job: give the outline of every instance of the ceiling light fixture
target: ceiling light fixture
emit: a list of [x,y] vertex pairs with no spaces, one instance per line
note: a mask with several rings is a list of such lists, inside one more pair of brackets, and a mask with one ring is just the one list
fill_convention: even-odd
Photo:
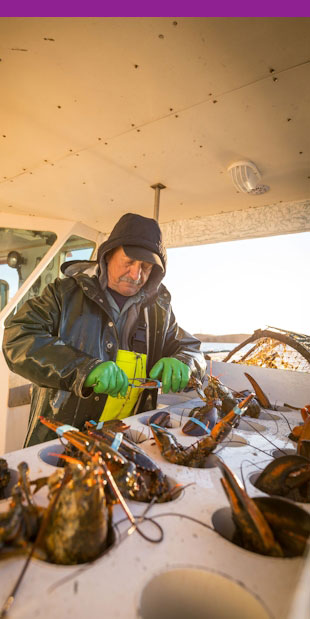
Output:
[[268,191],[270,187],[266,185],[260,183],[261,175],[255,164],[249,161],[239,161],[230,165],[227,169],[228,172],[230,172],[233,183],[238,191],[255,195],[259,195],[264,193]]

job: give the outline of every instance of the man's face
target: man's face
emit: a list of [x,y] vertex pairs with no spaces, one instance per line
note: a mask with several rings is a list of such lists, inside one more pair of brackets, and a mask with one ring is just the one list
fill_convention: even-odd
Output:
[[138,292],[148,280],[152,270],[153,264],[148,262],[144,262],[137,260],[133,260],[126,255],[122,247],[118,247],[107,259],[107,264],[108,286],[112,289],[125,296],[132,296]]

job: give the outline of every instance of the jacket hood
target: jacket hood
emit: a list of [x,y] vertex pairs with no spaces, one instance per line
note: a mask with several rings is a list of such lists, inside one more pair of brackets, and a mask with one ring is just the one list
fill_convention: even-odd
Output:
[[108,239],[99,246],[97,259],[100,269],[99,280],[103,288],[106,269],[105,257],[108,252],[121,246],[137,246],[150,251],[158,256],[162,265],[162,268],[154,264],[151,274],[143,289],[146,294],[148,302],[156,296],[160,283],[164,276],[166,271],[167,255],[162,239],[162,234],[159,226],[156,220],[132,213],[127,213],[121,217],[112,230]]
[[144,303],[149,303],[157,296],[159,286],[165,274],[167,258],[165,249],[162,240],[162,236],[160,228],[156,220],[142,216],[137,214],[127,213],[117,222],[107,240],[102,243],[98,248],[97,263],[92,261],[72,261],[64,263],[61,268],[62,272],[69,277],[76,277],[78,273],[82,273],[91,277],[97,276],[102,289],[105,289],[107,285],[107,276],[105,256],[110,251],[120,246],[136,246],[144,248],[156,254],[160,259],[162,268],[155,264],[154,265],[150,276],[143,288],[145,295],[145,299]]
[[68,277],[74,277],[80,274],[81,275],[90,277],[94,277],[98,275],[98,266],[96,261],[78,260],[65,261],[61,266],[60,269],[63,274]]

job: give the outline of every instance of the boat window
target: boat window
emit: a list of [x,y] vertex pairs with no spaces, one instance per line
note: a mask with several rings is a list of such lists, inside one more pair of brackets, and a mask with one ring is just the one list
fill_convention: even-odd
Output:
[[[73,235],[68,240],[63,247],[60,253],[60,260],[59,267],[63,262],[77,260],[82,261],[86,260],[86,261],[90,260],[92,255],[95,248],[95,243],[91,241],[84,238]],[[62,276],[61,272],[59,270],[59,275]]]
[[56,240],[56,233],[49,231],[28,230],[13,228],[0,228],[0,312],[25,281],[32,272],[34,268],[47,252]]
[[63,277],[60,268],[64,262],[76,260],[81,261],[88,261],[91,257],[95,248],[95,242],[89,240],[76,235],[72,235],[66,240],[64,244],[57,253],[47,265],[40,275],[35,281],[29,290],[27,291],[18,304],[17,309],[21,307],[25,301],[32,297],[40,295],[46,286],[52,282],[58,277]]
[[8,296],[9,286],[7,281],[1,279],[0,282],[0,310],[7,304],[8,300]]

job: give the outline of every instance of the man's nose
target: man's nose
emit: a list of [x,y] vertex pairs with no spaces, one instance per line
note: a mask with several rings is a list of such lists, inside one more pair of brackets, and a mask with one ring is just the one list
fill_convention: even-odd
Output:
[[141,264],[138,262],[136,262],[132,264],[130,268],[130,275],[132,279],[136,281],[140,279],[141,273]]

